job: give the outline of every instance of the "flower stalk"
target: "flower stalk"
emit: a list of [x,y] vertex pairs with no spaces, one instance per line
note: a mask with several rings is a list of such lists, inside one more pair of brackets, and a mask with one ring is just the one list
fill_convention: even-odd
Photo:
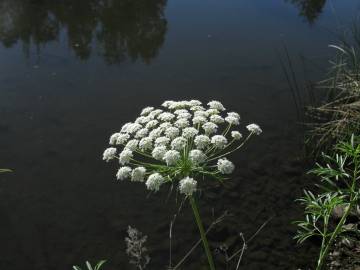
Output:
[[196,202],[195,198],[193,196],[189,196],[190,203],[192,208],[196,223],[198,227],[201,238],[205,252],[206,254],[210,269],[212,270],[216,270],[214,262],[210,249],[209,245],[204,228],[199,212]]

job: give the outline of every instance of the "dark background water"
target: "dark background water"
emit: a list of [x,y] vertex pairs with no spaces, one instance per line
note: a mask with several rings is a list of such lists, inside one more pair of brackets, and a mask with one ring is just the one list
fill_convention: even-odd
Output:
[[[255,122],[261,125],[264,132],[233,157],[237,167],[233,180],[224,188],[211,187],[202,197],[201,210],[208,225],[213,209],[217,217],[226,209],[235,215],[209,235],[214,248],[225,241],[233,248],[241,247],[241,241],[235,236],[242,231],[248,238],[268,217],[275,216],[265,229],[251,242],[243,260],[242,269],[296,269],[311,261],[313,245],[298,248],[292,239],[295,229],[289,222],[301,216],[301,210],[294,201],[308,181],[304,175],[306,167],[301,160],[303,128],[298,124],[297,111],[280,65],[278,53],[283,54],[283,43],[292,53],[292,58],[302,54],[317,67],[326,65],[328,57],[332,52],[327,45],[336,41],[336,35],[358,14],[360,3],[354,0],[311,1],[197,0],[80,0],[76,1],[24,0],[0,0],[0,165],[16,170],[11,174],[1,175],[0,212],[0,269],[15,270],[67,269],[86,260],[110,259],[106,269],[132,269],[127,263],[124,240],[127,225],[135,226],[149,236],[148,243],[152,259],[151,269],[165,269],[168,262],[168,224],[179,203],[173,199],[167,200],[167,189],[148,198],[144,185],[115,181],[116,164],[106,164],[100,159],[110,134],[135,117],[143,106],[158,105],[165,99],[197,98],[204,101],[219,99],[229,108],[240,112],[244,123]],[[178,261],[198,237],[189,207],[185,206],[175,225],[174,261]],[[187,265],[187,269],[200,269],[204,259],[200,248]],[[312,68],[305,70],[307,76],[316,78],[322,72]]]

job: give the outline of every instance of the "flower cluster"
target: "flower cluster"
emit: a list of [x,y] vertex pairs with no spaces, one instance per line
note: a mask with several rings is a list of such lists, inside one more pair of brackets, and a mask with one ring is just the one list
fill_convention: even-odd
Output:
[[117,158],[121,166],[116,175],[118,180],[130,179],[137,182],[145,182],[147,189],[155,192],[159,190],[161,185],[168,182],[178,183],[179,192],[190,197],[196,190],[198,186],[195,178],[199,179],[199,176],[208,176],[221,180],[225,179],[225,175],[231,174],[235,168],[234,164],[225,157],[243,146],[252,135],[259,135],[263,132],[257,124],[250,124],[246,126],[248,133],[245,139],[237,129],[240,124],[240,115],[235,112],[227,112],[224,106],[218,101],[210,101],[206,107],[198,100],[188,101],[165,101],[162,105],[162,109],[151,107],[145,107],[135,121],[124,124],[120,131],[111,135],[109,142],[111,146],[104,151],[102,160],[109,161]]

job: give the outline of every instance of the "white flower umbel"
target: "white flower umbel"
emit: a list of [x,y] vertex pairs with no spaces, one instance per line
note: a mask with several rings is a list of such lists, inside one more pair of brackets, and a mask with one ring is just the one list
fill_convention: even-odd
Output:
[[117,149],[113,147],[109,147],[111,148],[108,148],[104,151],[103,156],[103,160],[107,161],[107,162],[115,158],[117,150]]
[[[240,132],[240,115],[236,112],[227,112],[220,101],[211,101],[204,105],[199,100],[181,101],[164,101],[162,110],[153,106],[144,108],[134,121],[126,123],[120,128],[120,132],[113,133],[109,140],[111,147],[104,151],[103,158],[106,162],[117,158],[121,166],[116,175],[117,179],[121,180],[129,178],[133,181],[146,181],[146,187],[152,191],[156,191],[167,182],[177,185],[180,191],[194,183],[192,192],[181,192],[186,195],[194,192],[203,181],[198,183],[190,177],[201,179],[214,178],[223,181],[235,168],[234,164],[225,157],[241,148],[253,135],[258,135],[262,132],[260,127],[255,124],[251,124],[246,127],[248,131],[244,137]],[[184,187],[180,189],[179,184],[180,179]]]
[[[143,109],[138,117],[132,122],[127,123],[116,133],[111,136],[109,142],[113,146],[104,151],[103,158],[106,162],[118,157],[121,166],[116,175],[117,179],[122,180],[129,178],[135,182],[144,182],[148,190],[156,192],[164,185],[169,182],[177,187],[178,192],[184,195],[190,202],[207,256],[210,270],[215,270],[214,264],[199,213],[194,194],[202,186],[209,177],[223,182],[235,169],[234,164],[226,158],[232,153],[240,149],[252,136],[261,134],[262,130],[257,124],[251,124],[246,127],[248,131],[244,139],[240,131],[240,115],[236,112],[227,112],[220,101],[211,101],[205,106],[199,100],[181,101],[168,100],[162,103],[163,109],[159,109],[152,107],[147,107]],[[121,154],[116,155],[117,151]],[[236,126],[236,130],[232,129]]]
[[196,191],[197,185],[197,180],[196,182],[193,178],[187,177],[185,178],[180,180],[179,185],[179,189],[180,193],[186,195],[186,196],[190,196]]

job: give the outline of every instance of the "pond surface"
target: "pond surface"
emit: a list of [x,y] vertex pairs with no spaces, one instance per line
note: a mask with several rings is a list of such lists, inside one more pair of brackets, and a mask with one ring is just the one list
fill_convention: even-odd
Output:
[[[256,121],[264,131],[263,135],[255,138],[240,152],[233,156],[237,169],[232,181],[223,188],[211,187],[202,197],[201,211],[208,225],[212,215],[219,216],[226,209],[234,215],[208,235],[214,248],[226,242],[232,250],[241,247],[241,240],[236,236],[242,231],[249,238],[270,216],[274,218],[249,245],[242,262],[242,269],[296,269],[311,261],[314,246],[298,247],[292,239],[296,228],[289,223],[301,216],[301,210],[294,200],[309,181],[303,176],[307,167],[302,161],[303,129],[298,123],[297,110],[280,65],[279,56],[284,54],[284,43],[295,59],[301,54],[316,66],[326,66],[328,57],[334,52],[327,45],[336,41],[336,34],[356,16],[360,8],[359,0],[312,1],[300,0],[285,1],[241,0],[117,0],[60,0],[0,0],[0,165],[16,170],[11,174],[1,175],[0,214],[0,269],[15,270],[64,270],[87,260],[109,259],[106,269],[131,269],[126,260],[124,238],[129,224],[148,234],[148,245],[152,259],[150,269],[163,270],[168,264],[168,237],[169,223],[180,203],[173,198],[167,199],[168,190],[149,196],[143,184],[115,181],[116,164],[109,165],[101,160],[109,135],[134,118],[144,106],[159,105],[166,99],[180,99],[221,100],[226,107],[241,113],[244,125]],[[189,207],[185,206],[178,217],[174,229],[173,261],[177,262],[198,238]],[[200,248],[186,264],[186,269],[206,269]],[[320,70],[310,68],[304,72],[310,77],[316,77]]]

